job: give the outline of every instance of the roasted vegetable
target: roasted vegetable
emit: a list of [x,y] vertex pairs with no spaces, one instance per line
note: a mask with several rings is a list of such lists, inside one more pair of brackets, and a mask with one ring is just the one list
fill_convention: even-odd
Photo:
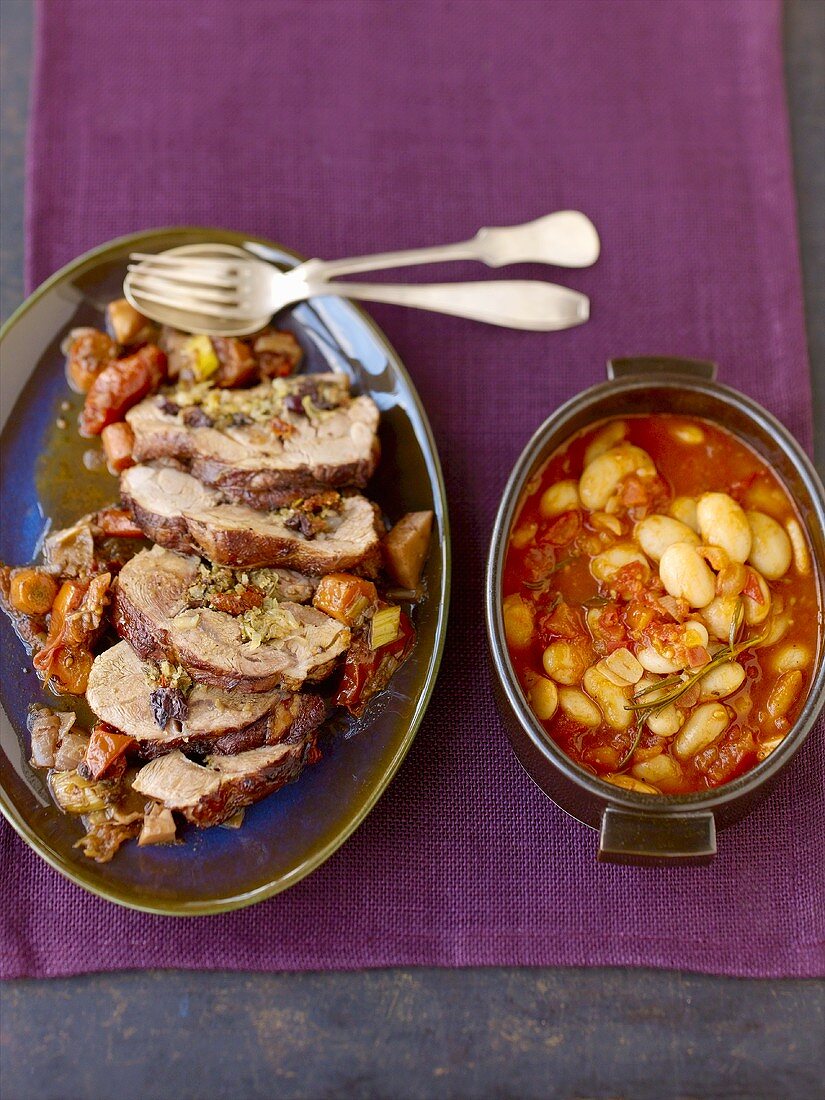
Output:
[[368,611],[377,604],[378,598],[376,587],[372,582],[344,573],[330,573],[323,577],[316,590],[312,604],[319,610],[348,626],[353,627],[360,625]]
[[69,734],[76,717],[73,711],[56,712],[46,706],[32,705],[29,710],[27,722],[31,739],[31,762],[34,767],[47,768],[58,766],[56,756],[63,741]]
[[66,357],[66,372],[68,381],[74,390],[81,393],[87,393],[98,376],[117,355],[117,345],[108,335],[93,328],[81,328],[73,331],[63,346]]
[[373,651],[370,646],[364,632],[354,640],[346,655],[338,689],[334,697],[335,704],[346,708],[355,716],[362,714],[371,698],[386,687],[391,678],[412,650],[416,634],[408,617],[401,611],[399,618],[397,640]]
[[59,530],[49,535],[44,542],[43,553],[45,566],[50,572],[63,577],[80,577],[92,571],[94,562],[94,536],[87,516],[71,527]]
[[87,831],[86,835],[74,845],[81,849],[86,857],[101,863],[109,862],[125,841],[136,837],[141,831],[142,815],[132,815],[130,820],[125,821],[113,819],[110,815],[110,810],[94,811],[83,817]]
[[197,382],[205,381],[215,374],[220,365],[216,351],[211,339],[205,335],[195,335],[189,337],[183,346],[182,352],[186,357],[191,376]]
[[176,827],[172,811],[158,803],[151,803],[147,808],[138,840],[138,846],[173,843],[176,836]]
[[65,581],[53,604],[46,644],[32,661],[47,683],[54,682],[59,691],[80,695],[85,692],[92,661],[91,647],[98,634],[107,600],[111,576],[106,572],[93,578],[87,585],[78,581]]
[[25,644],[30,652],[37,652],[46,642],[46,622],[45,617],[28,615],[20,612],[12,605],[10,598],[11,578],[12,570],[0,562],[0,610],[8,616],[17,634]]
[[379,609],[372,618],[370,625],[370,649],[375,650],[394,642],[398,639],[401,610],[399,606],[392,606]]
[[54,756],[54,767],[58,770],[74,770],[84,759],[90,739],[88,734],[73,728],[67,732],[63,733]]
[[385,568],[392,579],[405,589],[415,589],[419,582],[428,551],[433,521],[433,511],[412,512],[404,516],[385,537],[382,545]]
[[127,422],[119,421],[102,428],[101,439],[109,470],[112,474],[116,474],[135,464],[132,455],[135,439],[133,431]]
[[159,386],[166,376],[167,367],[166,354],[154,345],[147,345],[131,356],[113,361],[98,375],[89,390],[80,419],[81,434],[88,436],[100,434],[105,427],[123,419],[125,412]]
[[56,803],[65,813],[84,814],[105,809],[108,801],[112,796],[112,785],[105,782],[97,783],[80,775],[75,771],[53,771],[49,777],[49,784]]
[[217,387],[230,388],[245,385],[256,379],[258,375],[258,365],[249,347],[244,341],[234,338],[215,337],[212,341],[219,364],[212,380]]
[[26,615],[46,615],[50,611],[58,591],[58,585],[51,575],[41,570],[32,567],[12,571],[10,582],[10,590],[9,599],[14,609]]
[[110,301],[106,310],[107,327],[115,341],[122,346],[135,344],[148,337],[151,331],[151,322],[131,305],[125,298]]
[[258,368],[262,378],[285,377],[295,373],[303,357],[303,352],[297,340],[292,333],[276,329],[266,329],[253,338],[253,349],[258,361]]
[[121,771],[120,765],[128,749],[135,744],[134,738],[121,733],[104,722],[98,722],[92,730],[90,742],[84,760],[78,769],[79,773],[91,779],[96,780]]

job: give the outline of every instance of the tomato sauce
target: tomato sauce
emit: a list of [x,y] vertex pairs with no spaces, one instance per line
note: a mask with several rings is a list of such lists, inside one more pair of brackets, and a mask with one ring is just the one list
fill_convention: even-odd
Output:
[[[772,752],[791,728],[807,697],[817,664],[822,622],[812,552],[802,519],[783,484],[755,452],[721,427],[700,419],[657,414],[603,421],[577,434],[553,455],[526,487],[510,534],[503,579],[505,633],[513,666],[533,709],[547,733],[579,766],[617,785],[651,794],[677,794],[709,790],[744,773]],[[714,599],[681,593],[676,549],[651,558],[640,543],[648,516],[677,518],[688,527],[683,551],[696,575],[715,584]],[[745,559],[724,539],[725,524],[700,526],[696,501],[717,493],[726,518],[752,524],[751,551]],[[608,473],[590,494],[588,507],[582,475],[587,463],[609,453],[615,457],[602,462]],[[756,521],[768,529],[772,557],[757,556]],[[771,562],[772,579],[761,575],[753,562]],[[633,457],[623,467],[620,452]]]

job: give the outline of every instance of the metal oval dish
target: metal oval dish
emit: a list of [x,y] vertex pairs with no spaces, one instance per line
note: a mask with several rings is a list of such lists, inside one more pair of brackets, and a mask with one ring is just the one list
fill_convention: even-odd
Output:
[[[352,737],[322,738],[323,760],[290,785],[248,810],[241,830],[188,831],[185,845],[144,850],[127,844],[109,864],[97,865],[72,848],[81,828],[53,806],[42,774],[28,766],[26,710],[33,701],[70,706],[44,690],[7,618],[0,614],[0,702],[0,809],[24,840],[55,869],[91,892],[125,906],[163,914],[189,915],[213,913],[251,904],[295,884],[327,859],[363,820],[397,771],[418,729],[434,685],[444,642],[449,593],[450,559],[447,507],[438,455],[424,409],[405,368],[376,325],[352,303],[333,297],[305,302],[278,321],[296,333],[305,350],[308,370],[340,368],[352,376],[358,389],[373,396],[381,410],[383,458],[369,491],[394,520],[408,510],[434,509],[437,523],[425,574],[429,597],[416,611],[417,647],[386,693],[368,709],[362,733]],[[77,470],[76,454],[68,460],[80,399],[68,392],[59,345],[68,328],[101,322],[101,307],[119,295],[130,251],[156,251],[208,240],[255,248],[256,253],[288,269],[302,258],[270,242],[230,232],[189,228],[158,230],[117,239],[72,262],[41,286],[15,313],[0,333],[4,390],[1,497],[6,521],[0,534],[0,559],[21,564],[34,558],[47,515],[58,527],[117,496],[116,482],[104,471]],[[61,418],[68,424],[62,431],[53,426]],[[43,453],[50,453],[50,469],[45,468]]]
[[577,765],[547,735],[530,708],[515,675],[504,639],[501,605],[502,570],[513,517],[526,482],[558,447],[580,429],[602,419],[649,412],[668,412],[715,421],[752,447],[773,467],[791,493],[807,523],[814,550],[820,607],[825,607],[825,581],[820,564],[825,560],[825,491],[810,461],[790,434],[770,413],[741,393],[716,382],[714,364],[680,359],[630,359],[610,361],[607,381],[578,394],[548,418],[525,447],[508,481],[492,533],[486,580],[486,619],[498,703],[515,753],[528,774],[545,793],[571,816],[600,832],[598,859],[617,863],[662,864],[708,862],[716,853],[716,830],[741,819],[765,796],[772,782],[802,746],[825,702],[825,654],[820,636],[817,670],[803,711],[779,747],[762,762],[737,779],[710,792],[689,795],[649,797],[607,784]]

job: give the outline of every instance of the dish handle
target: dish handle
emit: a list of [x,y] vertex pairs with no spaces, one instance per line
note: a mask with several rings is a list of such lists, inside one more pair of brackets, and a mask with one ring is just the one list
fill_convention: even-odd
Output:
[[658,356],[640,356],[636,357],[614,358],[607,361],[607,376],[609,380],[648,374],[684,374],[696,379],[715,381],[717,373],[717,366],[714,362],[689,358]]
[[698,865],[710,863],[716,853],[716,831],[714,815],[710,811],[663,814],[653,814],[608,806],[604,811],[601,824],[598,857],[599,862],[636,865]]

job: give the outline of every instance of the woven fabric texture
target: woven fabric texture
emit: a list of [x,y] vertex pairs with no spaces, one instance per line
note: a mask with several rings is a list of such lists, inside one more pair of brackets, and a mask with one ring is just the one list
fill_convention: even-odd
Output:
[[[30,286],[85,249],[123,233],[158,225],[213,224],[266,235],[306,254],[327,257],[461,239],[481,226],[514,223],[563,207],[583,208],[602,232],[603,256],[592,270],[561,273],[523,267],[512,275],[556,278],[592,296],[592,321],[560,335],[518,333],[391,307],[371,310],[407,363],[429,411],[446,473],[454,538],[454,592],[446,655],[428,716],[396,780],[363,826],[322,868],[291,890],[247,911],[189,921],[141,915],[87,896],[38,860],[3,822],[0,929],[5,975],[60,975],[98,969],[153,967],[305,969],[409,965],[643,965],[752,976],[817,975],[824,970],[823,727],[817,729],[767,802],[720,838],[719,856],[709,868],[656,871],[596,865],[596,835],[567,817],[534,787],[512,756],[491,696],[482,615],[483,566],[493,515],[510,468],[531,431],[561,402],[604,376],[604,360],[613,355],[667,353],[716,359],[723,379],[769,407],[808,446],[811,414],[781,53],[780,5],[774,0],[553,0],[434,0],[430,2],[202,0],[48,0],[41,2],[31,138],[28,220]],[[422,277],[484,277],[470,265]]]

